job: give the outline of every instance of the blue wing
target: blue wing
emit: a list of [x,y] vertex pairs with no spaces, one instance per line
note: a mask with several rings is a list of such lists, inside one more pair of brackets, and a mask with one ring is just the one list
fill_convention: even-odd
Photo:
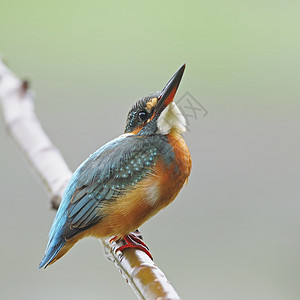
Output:
[[49,236],[49,240],[44,257],[39,267],[47,266],[55,257],[67,241],[88,228],[92,226],[105,216],[101,215],[101,206],[108,201],[113,201],[119,195],[126,192],[131,186],[141,180],[152,168],[155,162],[157,155],[167,153],[166,159],[172,161],[172,152],[164,136],[151,136],[146,139],[138,136],[124,135],[113,140],[102,147],[94,153],[78,167],[72,176],[66,189],[60,206],[50,231]]

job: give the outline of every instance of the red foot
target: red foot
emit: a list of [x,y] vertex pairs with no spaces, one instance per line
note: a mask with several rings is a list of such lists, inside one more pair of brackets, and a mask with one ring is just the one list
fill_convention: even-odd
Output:
[[[149,249],[147,246],[141,239],[141,235],[137,231],[134,233],[132,232],[122,238],[126,241],[127,244],[124,245],[119,247],[116,251],[122,251],[125,249],[129,248],[133,248],[138,249],[143,251],[149,256],[152,261],[154,259],[149,251]],[[112,241],[114,239],[113,237]]]

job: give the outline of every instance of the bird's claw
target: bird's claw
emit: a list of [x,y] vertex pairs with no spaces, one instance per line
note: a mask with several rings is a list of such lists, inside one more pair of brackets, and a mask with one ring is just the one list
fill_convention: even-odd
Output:
[[[115,251],[115,252],[122,251],[129,248],[133,248],[138,249],[144,252],[149,256],[152,261],[153,259],[153,258],[151,254],[147,245],[142,241],[142,237],[139,231],[135,231],[137,232],[132,232],[123,237],[123,241],[127,242],[126,243],[125,245],[118,247]],[[116,236],[109,241],[116,241]]]

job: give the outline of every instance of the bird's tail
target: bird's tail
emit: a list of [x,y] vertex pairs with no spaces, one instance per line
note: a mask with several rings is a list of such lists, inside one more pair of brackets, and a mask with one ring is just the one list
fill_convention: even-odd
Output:
[[71,240],[66,241],[63,237],[58,241],[55,242],[57,243],[51,243],[51,240],[49,243],[45,252],[45,254],[42,260],[39,265],[39,268],[45,268],[58,260],[68,252],[80,238],[81,237],[74,238]]
[[44,268],[52,264],[59,259],[64,255],[71,249],[74,244],[69,245],[69,243],[66,243],[65,239],[62,236],[60,239],[55,241],[55,242],[50,240],[49,242],[43,258],[39,265],[39,269]]
[[[61,239],[53,244],[50,240],[46,249],[45,254],[42,260],[39,265],[39,267],[40,269],[44,267],[45,268],[50,264],[54,263],[58,258],[57,257],[58,255],[62,250],[66,242],[64,239],[64,238]],[[65,254],[66,252],[62,253]],[[62,256],[61,254],[60,257]]]

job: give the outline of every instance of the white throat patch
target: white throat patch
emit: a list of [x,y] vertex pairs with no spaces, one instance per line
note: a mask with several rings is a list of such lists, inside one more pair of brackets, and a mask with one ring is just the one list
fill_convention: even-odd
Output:
[[158,133],[165,135],[169,133],[172,129],[174,129],[181,133],[185,131],[186,121],[184,117],[174,102],[171,102],[163,111],[159,117],[157,121],[158,131]]

